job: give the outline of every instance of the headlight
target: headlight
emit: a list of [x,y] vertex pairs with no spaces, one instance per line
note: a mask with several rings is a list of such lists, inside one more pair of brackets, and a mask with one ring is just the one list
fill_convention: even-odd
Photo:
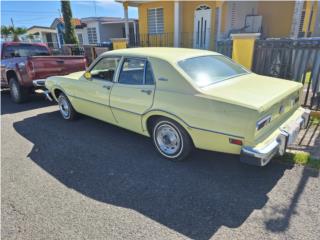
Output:
[[269,124],[271,121],[272,116],[270,115],[267,116],[259,120],[256,124],[256,129],[257,131],[261,129],[265,126]]

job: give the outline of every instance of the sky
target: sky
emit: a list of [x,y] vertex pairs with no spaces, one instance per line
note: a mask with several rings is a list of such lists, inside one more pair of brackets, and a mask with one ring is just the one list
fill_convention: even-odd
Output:
[[[42,1],[27,1],[1,0],[1,25],[11,25],[11,17],[15,27],[30,27],[34,25],[46,26],[49,27],[55,18],[60,16],[59,9],[61,9],[60,0]],[[84,1],[86,0],[71,0],[71,5],[73,17],[78,18],[99,16],[116,17],[122,17],[124,16],[122,4],[117,3],[112,0]],[[129,7],[129,18],[138,18],[138,12],[137,8]]]

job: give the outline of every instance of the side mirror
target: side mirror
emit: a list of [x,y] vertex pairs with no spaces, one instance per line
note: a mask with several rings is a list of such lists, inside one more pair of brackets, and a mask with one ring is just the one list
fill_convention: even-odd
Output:
[[90,72],[86,71],[84,74],[84,76],[87,80],[91,80],[92,76]]

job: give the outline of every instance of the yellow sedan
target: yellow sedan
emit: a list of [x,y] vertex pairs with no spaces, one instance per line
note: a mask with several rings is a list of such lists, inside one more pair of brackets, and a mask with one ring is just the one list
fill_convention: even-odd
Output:
[[292,143],[300,129],[306,126],[309,118],[309,112],[299,106],[299,97],[302,87],[300,83],[262,76],[253,73],[224,56],[214,52],[202,50],[175,48],[134,48],[107,52],[98,57],[91,65],[86,72],[78,72],[63,76],[49,77],[45,83],[47,90],[46,95],[58,102],[62,117],[67,120],[75,119],[78,112],[150,137],[156,149],[163,157],[173,161],[180,161],[187,158],[191,151],[195,148],[241,155],[240,160],[247,163],[262,166],[266,165],[276,154],[283,154],[288,144]]

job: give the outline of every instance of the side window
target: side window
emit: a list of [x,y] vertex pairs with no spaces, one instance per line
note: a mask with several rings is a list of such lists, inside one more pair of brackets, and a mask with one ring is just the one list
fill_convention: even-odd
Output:
[[148,85],[153,85],[154,83],[154,77],[151,65],[148,61],[146,67],[145,84]]
[[15,57],[15,52],[13,47],[12,46],[8,46],[4,48],[3,51],[3,57],[6,58],[10,58]]
[[146,61],[143,59],[134,58],[130,59],[129,58],[124,60],[120,74],[118,82],[123,84],[142,85],[143,85],[144,76],[144,72]]
[[115,73],[120,60],[120,58],[116,57],[112,57],[108,58],[104,58],[99,61],[91,70],[90,72],[93,78],[100,80],[109,81],[113,81],[114,75]]

